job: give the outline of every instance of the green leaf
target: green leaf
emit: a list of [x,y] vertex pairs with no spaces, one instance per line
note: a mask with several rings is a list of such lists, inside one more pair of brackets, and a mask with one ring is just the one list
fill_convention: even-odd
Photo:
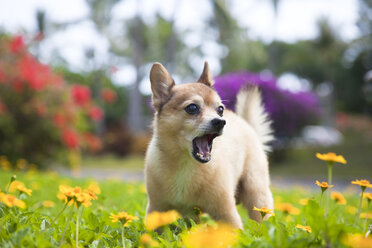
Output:
[[45,219],[43,219],[41,223],[40,228],[42,231],[49,227],[50,225],[50,223]]

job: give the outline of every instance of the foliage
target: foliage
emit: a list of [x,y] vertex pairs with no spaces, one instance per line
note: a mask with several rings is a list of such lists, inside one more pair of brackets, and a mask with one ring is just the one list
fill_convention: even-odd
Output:
[[104,123],[106,127],[110,127],[114,125],[121,124],[128,112],[128,102],[129,90],[125,87],[114,85],[110,78],[114,74],[116,73],[117,69],[116,67],[104,68],[96,70],[76,73],[69,70],[65,67],[60,66],[56,68],[56,72],[63,74],[64,78],[67,83],[72,85],[77,83],[89,87],[92,94],[92,97],[96,103],[100,105],[103,109],[105,114],[104,119]]
[[[302,188],[287,190],[272,189],[275,197],[275,215],[264,221],[260,224],[249,219],[245,209],[238,207],[244,223],[244,229],[231,234],[231,228],[222,225],[214,229],[216,223],[205,214],[198,212],[202,224],[197,224],[191,219],[175,217],[165,223],[174,223],[165,226],[155,232],[145,227],[145,220],[146,192],[143,183],[124,183],[114,179],[98,182],[87,179],[74,179],[61,177],[52,172],[39,173],[31,169],[27,171],[0,171],[1,192],[18,198],[24,203],[24,207],[16,205],[12,207],[6,205],[0,196],[0,247],[55,247],[61,244],[65,247],[70,247],[78,240],[78,246],[87,247],[123,247],[123,239],[127,247],[191,247],[205,247],[206,243],[212,247],[227,247],[227,243],[236,243],[231,247],[359,247],[364,242],[371,244],[372,238],[365,239],[357,235],[366,233],[366,226],[370,220],[363,219],[354,224],[358,203],[359,193],[357,186],[353,186],[355,190],[345,194],[346,204],[342,205],[332,200],[328,205],[330,214],[325,215],[324,204],[319,204],[320,190],[316,192]],[[31,195],[16,191],[7,192],[8,182],[14,173],[18,173],[16,182],[32,189]],[[68,206],[64,200],[64,196],[73,201],[79,201],[80,194],[86,192],[91,194],[93,201],[85,207],[77,205]],[[362,212],[369,211],[366,203],[362,208]],[[219,239],[224,242],[225,246],[220,246]]]
[[275,131],[275,135],[280,138],[289,138],[297,135],[304,126],[316,122],[316,121],[320,114],[320,106],[316,97],[313,93],[307,92],[303,92],[293,93],[279,88],[276,84],[276,79],[272,77],[265,77],[258,74],[257,74],[244,71],[236,73],[229,73],[215,78],[215,82],[214,87],[217,91],[226,107],[234,110],[236,102],[236,96],[240,89],[245,86],[250,84],[254,85],[258,85],[262,92],[264,105],[266,110],[273,121],[273,127]]
[[14,37],[0,36],[0,43],[0,88],[0,153],[7,155],[13,163],[20,157],[26,158],[30,162],[44,167],[51,161],[65,161],[67,157],[71,161],[76,159],[81,148],[96,150],[100,148],[100,141],[92,132],[93,122],[102,120],[103,111],[95,105],[91,98],[91,93],[88,87],[81,85],[67,85],[62,76],[52,71],[50,67],[41,63],[28,52],[21,36]]

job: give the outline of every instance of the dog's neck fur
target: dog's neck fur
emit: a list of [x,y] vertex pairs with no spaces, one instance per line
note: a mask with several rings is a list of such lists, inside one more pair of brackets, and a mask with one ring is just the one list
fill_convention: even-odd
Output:
[[181,166],[190,166],[195,164],[196,162],[192,157],[189,150],[184,146],[184,142],[179,142],[177,138],[179,134],[177,133],[170,133],[169,130],[160,131],[157,127],[158,126],[157,117],[155,117],[153,125],[153,139],[155,143],[157,149],[159,149],[161,157],[159,159],[165,163],[162,163],[166,166],[172,166],[173,168]]

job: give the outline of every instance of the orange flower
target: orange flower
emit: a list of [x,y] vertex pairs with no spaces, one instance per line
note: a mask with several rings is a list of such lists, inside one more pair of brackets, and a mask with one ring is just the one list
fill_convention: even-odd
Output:
[[336,203],[341,205],[345,205],[346,204],[346,200],[343,195],[339,192],[332,192],[331,195],[331,199],[335,200]]
[[183,243],[186,248],[202,248],[209,247],[207,248],[228,247],[232,247],[237,240],[237,234],[235,230],[229,225],[220,223],[213,226],[203,225],[199,225],[193,228],[183,236]]
[[272,212],[273,210],[274,209],[269,209],[265,207],[259,208],[258,208],[254,206],[253,210],[257,211],[261,213],[262,219],[268,214],[272,214],[270,215],[274,216],[276,215]]
[[112,219],[113,224],[114,223],[119,221],[124,225],[122,226],[127,226],[128,224],[134,220],[138,220],[138,217],[136,216],[129,215],[128,213],[124,212],[119,212],[119,213],[115,215],[114,213],[110,213],[110,217],[108,218]]
[[372,184],[369,184],[371,183],[367,180],[356,180],[351,182],[353,184],[355,184],[361,186],[361,187],[363,191],[367,188],[372,188]]
[[55,205],[56,204],[52,201],[47,200],[42,202],[43,207],[48,208],[54,207]]
[[92,191],[93,193],[99,195],[101,193],[101,189],[100,188],[96,182],[92,182],[88,187],[88,190]]
[[149,234],[145,233],[141,235],[140,240],[141,244],[145,247],[159,247],[159,243],[157,241],[153,240],[151,236]]
[[93,191],[88,190],[84,190],[84,191],[79,187],[75,187],[73,188],[69,186],[64,185],[60,185],[59,187],[60,193],[56,196],[60,199],[66,202],[69,202],[69,204],[75,203],[75,206],[78,207],[82,204],[85,208],[91,206],[91,199],[96,200],[97,198]]
[[323,192],[329,188],[333,187],[333,185],[328,185],[328,184],[327,182],[323,182],[321,183],[317,180],[316,179],[316,183],[320,188],[321,186],[322,192]]
[[84,192],[80,192],[75,195],[75,207],[80,207],[78,206],[83,205],[84,207],[88,207],[92,205],[91,201],[92,199],[90,195]]
[[159,227],[167,225],[173,222],[174,222],[181,217],[179,213],[178,212],[174,210],[169,210],[171,211],[163,212],[159,212],[155,211],[149,214],[146,218],[146,222],[145,224],[148,229],[153,230]]
[[276,209],[281,211],[285,213],[285,214],[289,214],[298,215],[300,212],[300,210],[292,205],[293,204],[287,203],[281,203],[283,204],[278,204],[278,207],[277,205]]
[[344,243],[349,246],[355,248],[368,248],[372,247],[372,238],[370,237],[364,237],[363,235],[359,234],[355,234],[351,235],[349,234],[343,240]]
[[95,200],[97,200],[98,199],[94,192],[88,189],[85,189],[83,193],[87,194],[90,198],[90,199]]
[[7,207],[11,207],[16,206],[20,208],[26,208],[26,205],[24,201],[20,200],[14,196],[10,194],[7,194],[0,192],[0,202],[3,202]]
[[297,228],[301,229],[309,233],[312,233],[312,230],[310,226],[303,226],[299,224],[297,224],[296,227]]
[[27,188],[22,182],[18,181],[13,181],[10,186],[10,190],[11,192],[15,192],[17,190],[21,192],[25,193],[30,196],[31,196],[32,190]]
[[324,154],[316,153],[316,157],[321,160],[326,161],[333,164],[335,162],[345,164],[347,163],[343,156],[341,155],[336,155],[335,153],[329,152],[331,153]]
[[72,192],[73,188],[67,185],[61,185],[60,184],[59,189],[60,192],[68,197],[73,197],[73,193]]

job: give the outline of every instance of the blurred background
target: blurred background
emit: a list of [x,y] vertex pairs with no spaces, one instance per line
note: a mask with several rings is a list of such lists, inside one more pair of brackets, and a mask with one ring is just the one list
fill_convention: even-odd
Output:
[[151,135],[150,127],[152,116],[150,83],[148,77],[152,63],[157,61],[166,66],[177,83],[195,81],[200,75],[204,61],[208,61],[215,80],[215,87],[228,108],[233,109],[237,92],[245,84],[255,84],[261,88],[266,109],[272,118],[276,138],[270,158],[271,174],[275,181],[283,184],[296,180],[304,181],[307,177],[325,179],[327,167],[315,157],[315,152],[335,152],[344,156],[349,163],[340,166],[334,175],[341,179],[360,177],[372,180],[372,0],[179,0],[64,0],[0,0],[0,165],[3,170],[13,167],[22,170],[33,168],[58,170],[62,173],[98,177],[118,177],[130,180],[142,180],[143,157]]

